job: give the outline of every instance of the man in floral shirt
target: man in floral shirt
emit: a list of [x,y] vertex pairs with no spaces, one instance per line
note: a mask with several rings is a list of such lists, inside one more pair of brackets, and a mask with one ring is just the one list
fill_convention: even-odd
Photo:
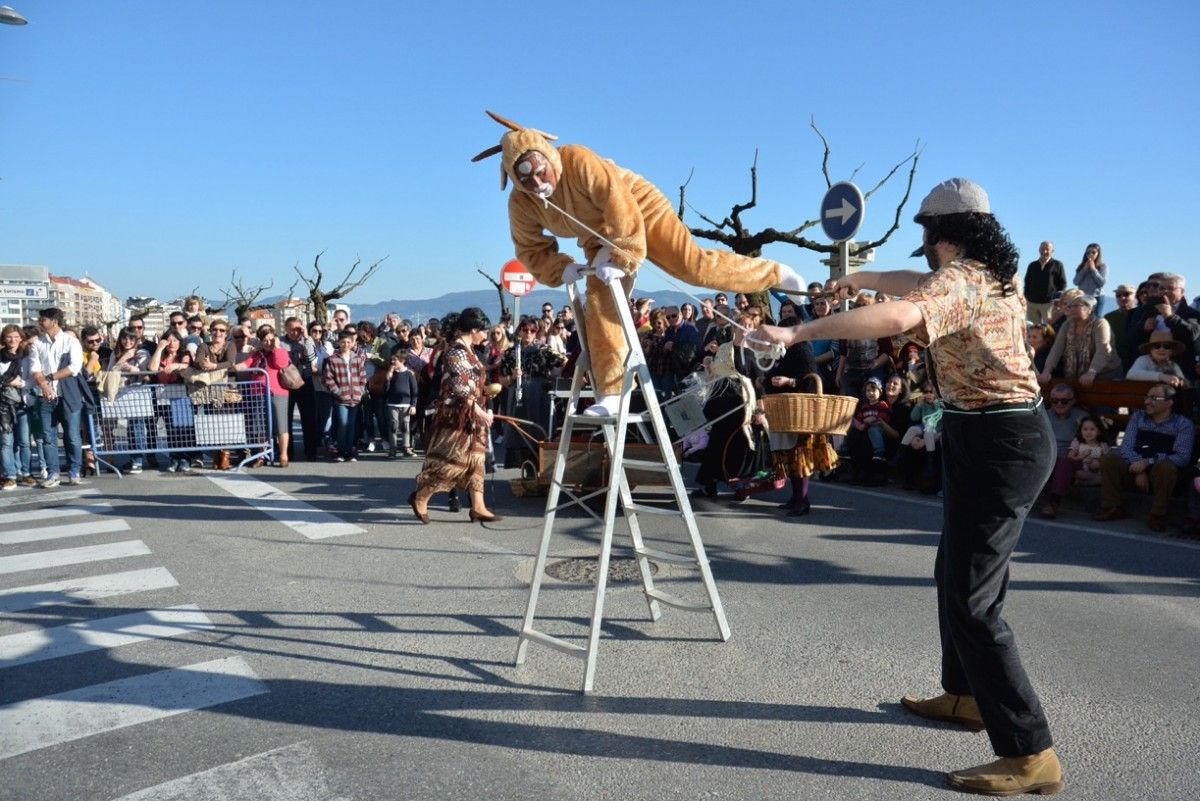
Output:
[[958,177],[938,185],[924,200],[915,220],[924,227],[923,245],[913,256],[924,255],[932,272],[862,272],[829,282],[826,288],[845,298],[864,290],[882,291],[902,300],[867,306],[791,328],[763,326],[745,340],[752,347],[817,339],[854,339],[903,335],[927,348],[927,363],[943,404],[944,491],[943,530],[936,561],[943,694],[928,700],[905,695],[902,704],[918,716],[954,722],[974,730],[986,729],[999,760],[947,775],[951,788],[990,795],[1059,791],[1063,787],[1061,766],[1055,754],[1045,714],[1020,661],[1012,633],[1001,614],[1008,583],[1008,562],[1030,508],[1056,461],[1054,439],[1041,405],[1038,383],[1024,343],[1025,302],[1017,285],[1018,253],[993,215],[984,189]]

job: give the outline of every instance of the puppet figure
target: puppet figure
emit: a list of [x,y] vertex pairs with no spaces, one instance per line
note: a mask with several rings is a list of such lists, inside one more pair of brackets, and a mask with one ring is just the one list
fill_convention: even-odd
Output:
[[[603,415],[616,412],[628,350],[611,293],[603,288],[612,281],[633,276],[642,260],[647,259],[675,278],[690,285],[732,292],[749,292],[777,288],[803,291],[806,281],[790,267],[774,261],[699,247],[667,198],[647,180],[580,145],[551,145],[557,137],[518,125],[489,112],[492,118],[509,129],[499,144],[475,156],[473,162],[501,153],[501,189],[511,179],[514,185],[508,203],[511,234],[517,257],[539,281],[553,288],[578,279],[584,266],[560,251],[555,237],[575,237],[595,272],[587,278],[586,332],[597,401],[587,413]],[[604,235],[615,247],[611,248],[569,217]]]

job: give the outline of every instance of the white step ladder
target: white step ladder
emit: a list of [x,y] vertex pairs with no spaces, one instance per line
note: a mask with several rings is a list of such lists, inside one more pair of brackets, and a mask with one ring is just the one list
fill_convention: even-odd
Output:
[[[575,284],[566,285],[575,315],[582,351],[576,366],[547,500],[544,523],[515,661],[517,665],[524,663],[529,642],[539,643],[585,660],[582,691],[589,694],[593,687],[618,502],[627,525],[652,620],[661,618],[660,603],[684,610],[712,614],[722,641],[729,639],[730,631],[654,388],[621,282],[614,282],[603,291],[612,291],[629,349],[619,408],[614,416],[589,416],[577,412],[585,375],[590,368],[589,351],[584,330],[584,303]],[[579,505],[602,525],[595,593],[589,634],[586,647],[535,629],[536,610],[558,510]],[[574,433],[580,429],[598,429],[602,432],[610,465],[604,488],[580,496],[562,485]],[[646,548],[639,525],[639,514],[663,515],[680,518],[686,528],[691,555],[680,555]],[[689,566],[699,571],[708,600],[696,604],[655,588],[650,561]],[[670,481],[676,509],[635,503],[631,492],[627,469],[663,471]],[[640,460],[624,458],[626,436],[630,427],[651,435],[659,449],[661,461]],[[586,506],[588,499],[607,492],[603,519]],[[630,412],[633,393],[639,391],[645,403],[645,412]],[[564,493],[571,499],[559,506],[560,495]]]

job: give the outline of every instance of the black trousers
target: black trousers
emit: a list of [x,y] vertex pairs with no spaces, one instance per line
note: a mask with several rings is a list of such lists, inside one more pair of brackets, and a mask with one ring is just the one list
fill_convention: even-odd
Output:
[[1056,443],[1043,409],[1037,408],[1028,411],[981,415],[945,414],[939,448],[943,451],[944,524],[935,566],[942,654],[942,685],[946,692],[975,697],[996,754],[1003,757],[1030,755],[1051,746],[1052,740],[1042,707],[1021,663],[1013,633],[1001,616],[1009,578],[1009,557],[1016,546],[1028,511],[1051,473],[1056,457]]
[[[312,379],[308,379],[300,389],[289,390],[288,399],[287,425],[283,430],[290,433],[291,423],[294,418],[296,408],[299,407],[301,422],[301,428],[305,458],[312,461],[316,458],[321,439],[321,433],[317,428],[316,399]],[[289,450],[295,451],[294,445],[289,442]]]

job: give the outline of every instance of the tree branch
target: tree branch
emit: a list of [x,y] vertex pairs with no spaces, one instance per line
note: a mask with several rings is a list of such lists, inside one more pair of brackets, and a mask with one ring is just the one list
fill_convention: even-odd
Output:
[[822,165],[822,173],[826,182],[827,188],[831,187],[833,183],[828,168],[831,151],[828,141],[815,122],[815,115],[810,120],[810,126],[816,133],[821,140],[824,150]]
[[901,215],[906,204],[910,197],[920,156],[923,151],[923,147],[918,139],[914,147],[914,151],[909,157],[896,166],[881,183],[871,190],[871,194],[882,185],[901,166],[911,159],[911,164],[904,195],[897,207],[892,226],[888,230],[882,237],[874,241],[863,244],[855,248],[856,253],[878,247],[885,243],[895,231],[899,229]]
[[362,261],[358,257],[341,283],[332,290],[323,293],[327,301],[344,298],[368,280],[379,268],[388,256],[386,256],[369,265],[357,280],[352,279]]
[[689,173],[688,177],[684,183],[679,186],[679,195],[678,216],[682,221],[685,211],[685,192],[687,187],[694,176],[695,168],[693,167]]

